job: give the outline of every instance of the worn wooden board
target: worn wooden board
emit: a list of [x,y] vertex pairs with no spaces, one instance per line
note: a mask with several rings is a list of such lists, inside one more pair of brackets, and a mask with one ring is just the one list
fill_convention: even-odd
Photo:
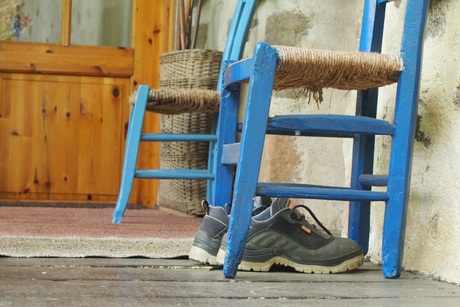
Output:
[[4,199],[43,200],[114,201],[118,193],[120,178],[120,168],[122,161],[121,147],[124,130],[122,122],[122,106],[129,95],[129,83],[128,79],[46,75],[0,74],[0,81],[3,85],[3,91],[0,95],[0,135],[2,142],[0,149],[0,173],[5,175],[0,178],[0,196]]
[[342,274],[304,274],[279,270],[274,272],[240,272],[235,279],[225,279],[221,270],[212,270],[206,266],[200,266],[190,260],[82,258],[84,259],[38,258],[0,258],[0,304],[18,304],[61,305],[76,304],[81,306],[106,304],[113,305],[190,305],[206,306],[218,304],[243,306],[256,305],[273,306],[310,304],[323,306],[339,304],[345,306],[360,304],[368,306],[379,306],[385,304],[411,306],[457,306],[460,301],[460,287],[433,280],[423,276],[404,272],[401,278],[393,280],[383,279],[380,267],[367,263],[358,271]]

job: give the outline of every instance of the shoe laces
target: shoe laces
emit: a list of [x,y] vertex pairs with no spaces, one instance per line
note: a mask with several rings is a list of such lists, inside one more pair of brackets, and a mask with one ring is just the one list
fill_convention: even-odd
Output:
[[[331,232],[321,223],[312,211],[312,210],[305,205],[300,204],[295,206],[291,209],[291,212],[290,217],[295,220],[297,221],[301,221],[305,220],[305,215],[297,210],[296,209],[298,208],[302,208],[306,210],[314,220],[328,235],[332,236]],[[317,227],[313,225],[311,225],[315,228]]]
[[[267,203],[264,203],[260,206],[256,208],[252,211],[252,216],[259,214],[267,208],[271,206],[271,203],[269,202],[265,202]],[[209,214],[209,210],[210,206],[208,201],[206,200],[202,200],[201,205],[202,209],[207,213],[205,214]],[[230,203],[226,203],[223,207],[227,214],[227,215],[230,214],[232,206]]]

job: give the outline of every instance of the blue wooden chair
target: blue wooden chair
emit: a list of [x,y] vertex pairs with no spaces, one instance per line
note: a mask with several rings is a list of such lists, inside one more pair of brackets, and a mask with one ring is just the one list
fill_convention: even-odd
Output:
[[[252,200],[255,195],[274,197],[341,200],[350,202],[349,226],[349,237],[355,240],[366,250],[368,246],[370,202],[383,200],[386,204],[382,246],[383,274],[388,278],[400,276],[402,258],[414,136],[416,122],[423,37],[429,0],[406,0],[406,13],[401,46],[401,53],[397,55],[382,55],[381,50],[386,3],[391,1],[379,0],[365,0],[359,52],[344,52],[269,45],[264,43],[257,44],[252,57],[229,64],[225,71],[221,96],[220,128],[218,136],[219,158],[222,162],[217,171],[223,178],[221,182],[232,182],[236,163],[231,217],[229,227],[224,272],[225,277],[234,277],[242,257],[251,217]],[[300,184],[258,182],[261,158],[266,134],[298,136],[352,138],[354,142],[353,149],[351,184],[349,188]],[[269,117],[270,102],[273,90],[300,87],[320,98],[322,88],[328,87],[347,90],[359,90],[357,100],[356,115],[305,115],[299,114]],[[374,135],[388,135],[392,140],[388,175],[373,174]],[[378,87],[397,81],[394,118],[388,121],[376,118]],[[234,130],[240,92],[238,83],[249,80],[246,114],[241,128],[242,134],[240,143],[235,143]],[[217,204],[229,197],[226,186],[217,186]],[[373,191],[372,186],[386,186],[386,191]]]
[[[142,128],[145,111],[150,111],[167,114],[176,114],[190,112],[217,112],[219,108],[220,86],[220,81],[217,90],[181,90],[164,88],[160,89],[152,89],[147,85],[142,85],[138,88],[134,104],[131,111],[128,129],[123,171],[119,195],[113,215],[113,224],[121,222],[129,200],[134,178],[155,179],[195,179],[208,180],[207,196],[209,203],[214,203],[215,173],[214,169],[216,164],[214,159],[215,145],[217,138],[216,133],[208,134],[188,134],[142,133]],[[200,169],[165,169],[145,170],[136,168],[140,142],[210,142],[209,168],[204,170]],[[242,55],[253,16],[259,0],[239,0],[236,7],[229,30],[223,56],[223,61],[240,59]]]

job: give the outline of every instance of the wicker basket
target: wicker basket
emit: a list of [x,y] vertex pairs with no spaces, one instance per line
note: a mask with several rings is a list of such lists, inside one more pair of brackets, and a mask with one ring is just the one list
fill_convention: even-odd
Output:
[[[188,89],[193,88],[212,89],[216,88],[221,61],[222,53],[218,51],[199,49],[192,49],[173,52],[162,55],[160,59],[160,87]],[[203,215],[204,213],[200,205],[201,200],[206,199],[206,180],[160,180],[160,186],[158,200],[158,204],[163,207],[192,215]],[[168,169],[206,169],[208,161],[209,143],[205,142],[163,142],[160,147],[160,167]],[[185,113],[174,115],[161,115],[161,132],[166,133],[211,133],[214,115],[207,113]]]

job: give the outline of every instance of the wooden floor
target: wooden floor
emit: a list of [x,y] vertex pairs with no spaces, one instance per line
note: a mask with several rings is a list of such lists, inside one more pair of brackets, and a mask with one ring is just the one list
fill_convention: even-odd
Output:
[[379,267],[366,262],[361,269],[349,273],[321,275],[297,273],[279,269],[272,272],[238,272],[236,279],[224,279],[221,269],[202,266],[185,259],[148,259],[130,258],[124,259],[102,258],[12,258],[2,257],[0,261],[0,306],[180,306],[184,305],[201,306],[307,306],[407,306],[460,306],[460,287],[404,271],[400,279],[388,280],[383,278]]

